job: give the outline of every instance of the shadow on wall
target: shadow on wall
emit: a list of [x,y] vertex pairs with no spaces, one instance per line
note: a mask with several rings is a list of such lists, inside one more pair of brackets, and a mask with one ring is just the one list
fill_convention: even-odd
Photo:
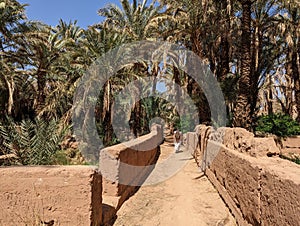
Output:
[[134,140],[113,146],[104,149],[100,151],[99,169],[103,177],[103,194],[102,192],[103,200],[103,221],[104,225],[111,225],[115,222],[117,212],[125,201],[138,191],[140,187],[152,172],[160,154],[160,145],[163,141],[163,128],[159,125],[153,125],[149,134],[140,137]]
[[[195,158],[199,167],[205,166],[204,172],[217,189],[235,217],[239,225],[299,225],[300,219],[300,166],[292,162],[279,158],[280,149],[276,145],[274,138],[270,137],[264,138],[257,138],[251,133],[241,128],[220,128],[216,131],[212,128],[202,125],[197,127],[196,132],[188,133],[188,149]],[[300,139],[296,143],[300,144]]]

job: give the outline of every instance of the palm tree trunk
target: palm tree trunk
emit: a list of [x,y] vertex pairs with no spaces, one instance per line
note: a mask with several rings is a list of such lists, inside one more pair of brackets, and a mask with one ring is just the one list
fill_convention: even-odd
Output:
[[7,112],[8,116],[11,116],[12,115],[12,111],[14,103],[13,94],[14,96],[14,86],[15,88],[14,82],[12,77],[10,80],[10,82],[6,76],[5,75],[5,79],[8,90],[8,99]]
[[226,14],[224,17],[224,27],[221,32],[220,54],[220,60],[217,73],[218,79],[220,81],[224,81],[224,80],[229,72],[230,69],[229,66],[230,61],[229,58],[230,47],[228,38],[230,30],[230,16],[228,11],[227,13],[228,4],[230,4],[226,1],[220,1],[220,12],[226,12]]
[[229,44],[227,36],[227,34],[223,34],[221,38],[221,52],[220,67],[218,75],[220,81],[224,81],[224,80],[229,72]]
[[[285,97],[286,101],[285,102],[285,108],[283,108],[283,112],[286,114],[288,114],[293,118],[295,119],[294,111],[294,107],[296,103],[296,86],[297,81],[295,81],[295,79],[297,80],[296,76],[293,75],[294,71],[293,67],[293,52],[292,48],[288,48],[287,51],[287,55],[286,72],[287,76],[288,76],[286,80]],[[295,91],[295,97],[293,97],[293,91]]]
[[273,106],[273,84],[272,82],[271,75],[268,75],[267,79],[268,81],[267,80],[268,84],[268,92],[267,101],[268,111],[268,115],[272,115],[274,113]]
[[181,108],[180,110],[181,93],[180,85],[181,86],[180,76],[180,72],[177,67],[173,65],[173,77],[175,84],[176,84],[174,88],[175,92],[175,100],[177,104],[178,108],[177,108],[180,113]]
[[152,68],[151,75],[153,79],[152,90],[152,95],[155,96],[156,94],[157,83],[157,79],[159,68],[158,63],[156,62],[152,64]]
[[246,129],[251,130],[251,125],[252,121],[251,116],[251,91],[250,93],[251,85],[250,83],[251,79],[251,6],[252,2],[249,0],[240,0],[242,7],[243,11],[241,28],[242,26],[241,47],[241,73],[240,78],[238,84],[239,88],[238,89],[238,95],[236,105],[234,112],[233,125],[236,127],[242,127]]
[[106,82],[104,90],[105,90],[103,100],[103,114],[102,118],[103,120],[104,136],[104,140],[103,138],[104,145],[107,145],[111,143],[113,138],[112,118],[112,113],[111,108],[112,110],[111,91],[111,82],[109,81]]
[[37,71],[37,90],[38,94],[37,95],[37,111],[40,111],[43,107],[45,103],[46,96],[45,95],[45,91],[44,91],[46,84],[46,73],[44,69],[40,66]]
[[300,122],[300,71],[299,73],[300,68],[298,67],[299,61],[297,52],[293,52],[292,57],[292,69],[294,82],[295,98],[295,102],[298,115],[297,116],[297,121]]
[[253,45],[252,46],[252,64],[250,81],[251,89],[250,88],[251,96],[251,103],[250,101],[251,113],[251,114],[253,118],[256,111],[256,108],[258,96],[259,89],[258,88],[258,83],[259,77],[261,73],[260,64],[260,57],[262,54],[263,43],[262,45],[263,38],[262,35],[261,30],[258,24],[256,24],[255,27],[255,31],[253,35],[252,41]]

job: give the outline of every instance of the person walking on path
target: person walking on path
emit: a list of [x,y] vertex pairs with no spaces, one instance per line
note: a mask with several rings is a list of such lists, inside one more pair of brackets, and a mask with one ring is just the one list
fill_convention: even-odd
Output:
[[175,128],[174,131],[174,136],[173,134],[174,142],[174,149],[175,153],[178,153],[180,150],[180,148],[182,140],[182,133],[178,130]]

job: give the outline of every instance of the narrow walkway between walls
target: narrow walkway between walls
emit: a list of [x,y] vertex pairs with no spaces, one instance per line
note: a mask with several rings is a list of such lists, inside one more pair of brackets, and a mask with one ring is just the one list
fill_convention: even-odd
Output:
[[[139,189],[135,195],[125,202],[117,214],[117,218],[114,225],[119,226],[208,226],[232,226],[236,225],[235,220],[220,197],[217,191],[209,181],[198,168],[193,158],[186,151],[184,146],[181,146],[181,152],[176,154],[176,159],[187,162],[174,176],[165,181],[155,185],[144,186]],[[173,154],[174,147],[169,136],[161,147],[161,154],[158,163],[163,161]]]

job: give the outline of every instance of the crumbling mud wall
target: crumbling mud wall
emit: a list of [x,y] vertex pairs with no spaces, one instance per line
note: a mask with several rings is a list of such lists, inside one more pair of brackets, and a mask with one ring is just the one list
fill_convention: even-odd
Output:
[[291,159],[300,159],[300,136],[296,136],[292,137],[288,137],[283,139],[279,142],[279,144],[281,150],[281,154]]
[[125,200],[135,193],[140,186],[147,178],[154,168],[158,157],[160,153],[160,149],[159,145],[163,142],[163,128],[159,125],[155,125],[151,127],[151,132],[134,140],[106,148],[100,151],[99,168],[100,171],[103,176],[103,195],[104,211],[103,215],[104,223],[109,223],[115,215],[118,209],[121,207]]
[[[154,125],[151,129],[151,133],[129,142],[107,148],[100,151],[100,166],[101,172],[94,166],[55,166],[19,167],[0,167],[0,226],[31,225],[90,225],[94,226],[103,225],[108,225],[124,201],[134,193],[151,172],[154,167],[159,153],[159,146],[163,141],[163,131],[160,125]],[[128,168],[125,165],[134,166],[141,166],[142,170],[134,167]],[[106,172],[111,175],[108,177],[103,177],[102,173],[107,176]]]
[[229,207],[236,218],[239,225],[298,225],[300,221],[300,166],[292,162],[275,157],[267,157],[276,155],[280,153],[280,149],[277,147],[273,138],[256,138],[252,133],[240,128],[220,128],[217,132],[205,126],[199,126],[195,133],[188,134],[188,141],[194,141],[197,143],[189,143],[188,148],[195,158],[198,164],[205,172],[208,177],[215,186]]
[[95,167],[85,166],[39,166],[37,167],[6,167],[0,168],[0,225],[10,226],[23,225],[100,225],[102,220],[102,181],[101,176],[97,171]]

